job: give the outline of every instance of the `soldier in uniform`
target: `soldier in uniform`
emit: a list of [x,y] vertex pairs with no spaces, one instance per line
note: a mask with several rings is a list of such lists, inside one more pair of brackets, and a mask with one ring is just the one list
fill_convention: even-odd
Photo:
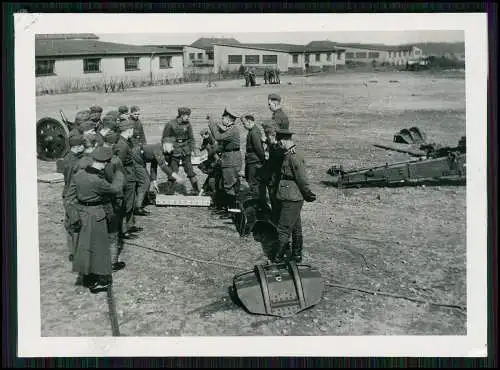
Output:
[[241,118],[242,123],[247,131],[245,159],[245,178],[249,186],[252,197],[260,199],[264,207],[266,196],[266,188],[264,183],[260,180],[260,176],[262,176],[262,171],[266,158],[262,140],[263,138],[263,134],[260,127],[256,124],[253,115],[247,114]]
[[100,127],[99,131],[97,133],[97,141],[99,146],[104,145],[105,140],[105,136],[110,132],[118,132],[118,111],[109,111],[103,118]]
[[94,105],[89,108],[90,115],[89,119],[94,123],[95,131],[98,132],[100,131],[102,123],[101,119],[102,111],[103,113],[103,108],[99,106]]
[[281,107],[281,96],[275,93],[268,94],[268,104],[269,108],[273,113],[271,119],[275,121],[279,128],[284,129],[289,129],[289,120],[287,116]]
[[134,238],[129,234],[131,233],[142,230],[142,229],[135,226],[135,219],[134,215],[136,188],[136,162],[133,160],[132,151],[133,146],[130,140],[133,134],[134,125],[129,119],[123,119],[119,124],[120,136],[116,145],[115,146],[115,151],[122,162],[125,169],[124,205],[122,210],[123,222],[121,222],[121,237],[125,239]]
[[[126,265],[124,261],[119,261],[119,255],[123,242],[119,236],[120,230],[121,217],[123,205],[123,191],[125,184],[125,178],[123,175],[120,190],[114,197],[111,197],[111,202],[104,205],[107,219],[108,233],[110,245],[113,272],[123,269]],[[114,151],[112,157],[109,163],[107,163],[104,169],[104,174],[107,181],[113,183],[118,171],[125,175],[125,170],[123,164]],[[109,131],[104,138],[103,147],[113,150],[120,136],[117,132]]]
[[[297,262],[302,262],[302,252],[303,244],[301,218],[300,214],[304,201],[311,202],[316,200],[316,196],[310,189],[303,156],[296,148],[295,144],[292,140],[292,133],[287,129],[278,129],[276,132],[278,144],[284,152],[283,160],[281,165],[279,182],[276,192],[276,197],[279,210],[278,216],[277,227],[279,243],[279,248],[275,253],[271,260],[274,263],[280,263],[287,259],[291,259]],[[292,242],[290,247],[290,238],[291,236]]]
[[123,175],[119,171],[111,184],[105,179],[104,171],[105,165],[111,161],[112,153],[111,148],[98,147],[92,154],[93,161],[91,166],[79,171],[73,176],[68,193],[69,201],[78,211],[79,219],[71,224],[73,230],[79,233],[77,245],[73,261],[73,271],[82,274],[84,278],[83,284],[93,292],[98,288],[105,288],[112,283],[112,265],[107,226],[107,220],[104,205],[120,192],[123,180]]
[[220,190],[220,182],[221,178],[220,169],[220,156],[218,152],[217,142],[211,134],[208,128],[200,130],[200,135],[202,139],[202,143],[199,150],[207,152],[207,159],[198,166],[201,171],[207,175],[207,177],[202,187],[202,194],[207,194],[213,196],[215,200],[217,195]]
[[71,215],[71,208],[67,206],[66,202],[67,200],[67,195],[70,183],[76,167],[83,154],[85,141],[82,135],[74,135],[69,138],[69,143],[70,149],[63,159],[63,167],[62,171],[64,176],[64,186],[62,195],[65,212],[65,221],[64,225],[67,232],[67,241],[69,252],[69,260],[71,261],[73,257],[73,252],[75,240],[75,234],[71,228],[71,219],[78,219],[77,215]]
[[76,113],[75,119],[73,123],[69,128],[69,136],[78,135],[84,134],[83,133],[81,126],[83,123],[88,121],[90,117],[90,111],[88,110],[83,110]]
[[131,140],[134,146],[138,146],[147,144],[147,142],[144,131],[143,125],[140,119],[140,113],[141,115],[140,109],[139,107],[135,105],[131,107],[130,112],[130,118],[134,124],[134,133]]
[[165,126],[162,135],[162,143],[169,142],[173,144],[173,151],[170,158],[170,167],[172,168],[173,172],[177,174],[179,170],[180,162],[182,161],[185,172],[192,185],[191,195],[198,195],[200,191],[197,178],[192,165],[191,158],[192,153],[196,154],[197,150],[193,133],[192,125],[189,121],[191,110],[190,108],[182,107],[178,109],[178,114],[176,118],[168,122]]
[[208,116],[209,122],[209,128],[212,135],[217,142],[221,155],[221,167],[224,192],[224,205],[227,210],[238,209],[237,199],[239,194],[240,186],[239,173],[242,166],[242,158],[240,148],[240,133],[239,129],[235,124],[236,120],[238,116],[230,112],[226,108],[223,113],[221,122],[217,122],[212,119],[210,115]]
[[[133,148],[132,152],[134,160],[142,173],[141,177],[145,179],[144,185],[138,187],[136,203],[136,214],[144,216],[150,214],[143,209],[145,197],[151,185],[157,192],[159,191],[157,183],[157,168],[160,167],[167,176],[170,182],[180,181],[180,177],[169,167],[167,158],[169,157],[173,149],[168,143],[158,143],[156,144],[148,144],[139,146]],[[147,163],[150,163],[150,173],[147,172]]]

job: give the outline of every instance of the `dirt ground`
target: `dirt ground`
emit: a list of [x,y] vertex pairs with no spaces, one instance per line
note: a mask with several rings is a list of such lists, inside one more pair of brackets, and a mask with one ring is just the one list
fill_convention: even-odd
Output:
[[[454,146],[465,132],[465,81],[463,77],[399,73],[342,74],[306,77],[283,77],[281,85],[244,88],[243,81],[224,81],[209,89],[204,83],[134,89],[114,94],[80,93],[37,97],[37,118],[49,116],[57,118],[61,108],[71,120],[77,110],[99,103],[106,110],[123,105],[139,105],[143,111],[143,122],[149,143],[159,140],[164,123],[175,116],[177,106],[190,106],[197,141],[207,113],[220,116],[226,106],[238,111],[253,113],[260,121],[272,116],[266,105],[269,92],[280,92],[298,146],[304,153],[313,190],[318,196],[317,202],[304,204],[302,216],[305,245],[304,261],[318,268],[327,283],[381,293],[375,295],[352,289],[326,286],[322,300],[315,307],[285,319],[248,314],[230,300],[227,291],[234,275],[265,261],[261,246],[251,238],[240,238],[232,223],[212,217],[207,208],[167,207],[148,206],[151,216],[138,218],[138,225],[144,228],[137,239],[126,245],[122,255],[127,267],[113,275],[121,335],[127,336],[195,336],[422,335],[466,335],[466,311],[387,296],[383,292],[429,302],[466,306],[466,186],[421,186],[394,188],[339,189],[323,184],[331,177],[325,172],[332,164],[342,164],[346,168],[381,164],[411,158],[374,147],[376,143],[391,142],[393,135],[402,128],[417,126],[427,134],[429,141]],[[94,295],[73,284],[75,276],[67,259],[61,195],[63,185],[38,183],[38,193],[42,336],[111,336],[105,293]],[[39,173],[55,172],[55,163],[38,161]],[[180,255],[199,260],[195,262]]]

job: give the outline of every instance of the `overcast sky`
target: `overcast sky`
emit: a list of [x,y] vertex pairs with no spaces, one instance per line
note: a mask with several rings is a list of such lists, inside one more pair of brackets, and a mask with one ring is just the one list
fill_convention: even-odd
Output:
[[390,45],[395,45],[422,42],[464,42],[464,31],[442,30],[444,31],[375,31],[371,32],[361,31],[355,32],[351,31],[347,32],[306,32],[240,33],[225,34],[221,33],[212,33],[208,34],[198,33],[132,34],[134,33],[127,34],[123,33],[119,34],[97,34],[102,41],[133,44],[137,45],[146,44],[184,44],[188,45],[201,37],[233,37],[243,43],[281,43],[306,44],[311,41],[320,40],[328,40],[336,42],[355,43],[380,43]]

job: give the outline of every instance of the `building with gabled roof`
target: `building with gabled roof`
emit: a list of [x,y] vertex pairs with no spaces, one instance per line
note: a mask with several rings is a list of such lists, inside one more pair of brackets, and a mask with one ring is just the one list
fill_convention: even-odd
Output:
[[126,80],[149,81],[159,78],[179,78],[183,76],[183,50],[153,46],[132,45],[100,41],[93,38],[73,38],[57,35],[53,37],[41,37],[35,40],[35,73],[37,85],[37,90],[57,90],[59,85],[63,84],[74,83],[79,80],[85,81],[109,79],[118,80]]

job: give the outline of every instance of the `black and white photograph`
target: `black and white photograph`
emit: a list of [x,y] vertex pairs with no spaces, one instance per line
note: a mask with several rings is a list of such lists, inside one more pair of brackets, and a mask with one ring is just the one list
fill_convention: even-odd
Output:
[[19,356],[121,356],[486,356],[486,249],[486,140],[487,32],[484,14],[54,14],[15,14],[16,134]]

